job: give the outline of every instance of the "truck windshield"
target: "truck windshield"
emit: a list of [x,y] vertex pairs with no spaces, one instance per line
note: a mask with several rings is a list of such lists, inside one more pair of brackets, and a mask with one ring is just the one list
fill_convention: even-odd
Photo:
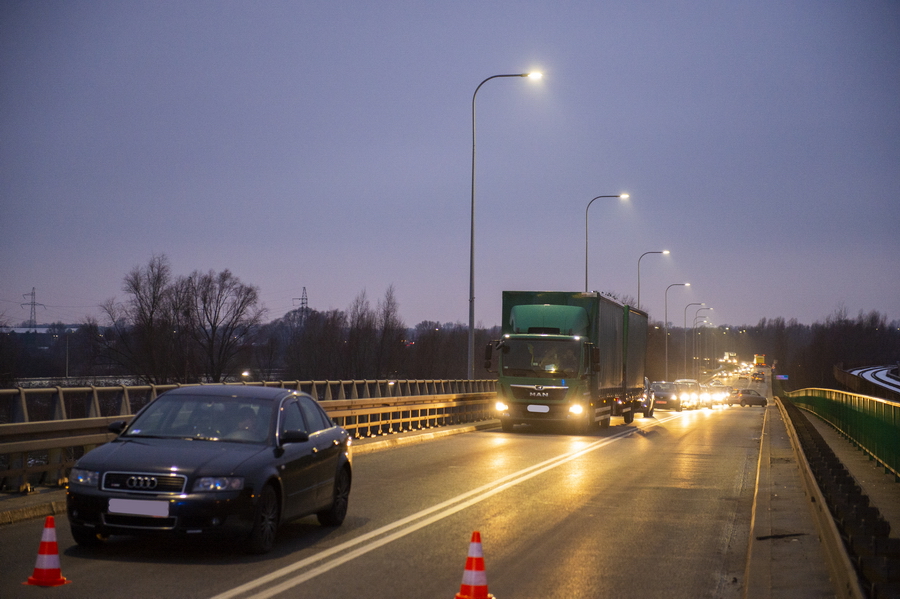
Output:
[[507,351],[502,352],[502,375],[509,376],[552,378],[570,377],[577,375],[579,370],[581,346],[577,340],[565,339],[507,339],[505,343]]

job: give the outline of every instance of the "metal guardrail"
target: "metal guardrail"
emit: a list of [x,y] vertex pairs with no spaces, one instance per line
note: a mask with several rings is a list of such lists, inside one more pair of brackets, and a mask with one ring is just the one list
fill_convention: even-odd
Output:
[[[0,424],[0,490],[22,491],[39,484],[56,485],[65,483],[69,469],[82,454],[116,437],[107,428],[112,421],[130,419],[132,415],[163,392],[180,385],[145,386],[90,387],[0,390],[0,404],[14,402],[7,412],[17,417],[17,421]],[[371,381],[300,381],[260,383],[254,385],[302,390],[317,397],[332,418],[358,438],[485,420],[491,417],[489,405],[494,395],[494,380],[421,380]],[[37,421],[29,420],[30,415],[40,417]]]
[[833,367],[833,375],[836,381],[854,393],[883,398],[889,401],[896,402],[900,402],[900,393],[870,381],[844,370],[840,364]]
[[794,404],[815,414],[827,422],[861,449],[867,453],[898,480],[900,480],[900,403],[869,396],[821,388],[808,388],[784,393]]

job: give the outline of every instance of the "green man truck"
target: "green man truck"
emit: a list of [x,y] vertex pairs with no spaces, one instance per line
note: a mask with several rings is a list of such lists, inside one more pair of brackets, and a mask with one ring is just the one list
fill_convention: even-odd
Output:
[[653,403],[646,386],[645,365],[649,318],[645,312],[614,301],[597,293],[566,292],[505,291],[502,295],[502,315],[501,338],[488,344],[485,354],[486,368],[498,375],[496,412],[505,431],[512,431],[514,425],[556,422],[567,424],[576,431],[585,432],[597,427],[608,428],[612,416],[622,416],[626,424],[631,424],[638,409],[646,416],[652,415]]

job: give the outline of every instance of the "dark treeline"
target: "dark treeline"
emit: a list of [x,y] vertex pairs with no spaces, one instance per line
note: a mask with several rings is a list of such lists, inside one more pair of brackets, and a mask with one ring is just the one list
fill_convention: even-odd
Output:
[[[264,325],[258,289],[245,284],[229,272],[195,272],[188,276],[173,277],[166,256],[155,256],[144,266],[134,268],[123,280],[124,301],[103,303],[104,322],[89,320],[73,328],[57,322],[46,333],[0,334],[0,387],[14,387],[18,379],[38,377],[87,384],[100,377],[127,376],[155,384],[241,380],[245,371],[249,380],[466,379],[468,330],[465,324],[424,321],[410,328],[403,322],[393,286],[373,305],[362,290],[346,310],[319,311],[300,307]],[[805,325],[779,318],[762,320],[755,326],[685,329],[670,327],[667,349],[663,322],[651,325],[647,358],[647,376],[653,380],[665,380],[668,353],[668,379],[696,377],[718,368],[725,352],[735,353],[740,361],[751,361],[754,354],[764,354],[779,374],[788,375],[787,388],[820,387],[839,388],[832,374],[834,365],[853,366],[896,364],[900,358],[900,324],[875,311],[851,317],[842,308],[821,322]],[[480,358],[484,345],[499,335],[499,327],[476,330],[476,378],[491,378]]]

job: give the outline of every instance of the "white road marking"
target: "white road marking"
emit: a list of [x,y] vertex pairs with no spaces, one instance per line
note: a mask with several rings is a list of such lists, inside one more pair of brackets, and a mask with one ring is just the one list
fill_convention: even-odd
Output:
[[[612,436],[594,442],[580,449],[568,452],[503,477],[426,509],[314,555],[213,597],[210,599],[230,599],[252,591],[314,564],[340,554],[322,564],[251,596],[254,599],[267,599],[292,588],[304,582],[391,542],[436,522],[543,473],[628,436],[642,429],[650,428],[681,416],[677,414],[663,419],[657,419],[645,425],[627,429]],[[348,552],[352,547],[363,545]]]

